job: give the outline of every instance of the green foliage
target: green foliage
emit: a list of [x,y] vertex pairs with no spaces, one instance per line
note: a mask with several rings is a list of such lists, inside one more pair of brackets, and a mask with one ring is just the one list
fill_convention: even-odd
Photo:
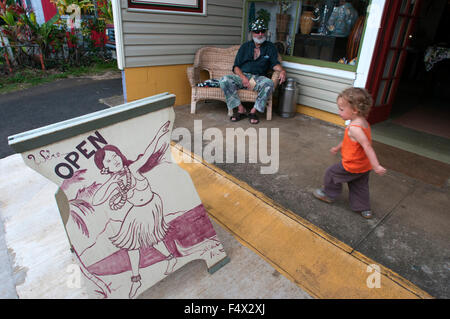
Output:
[[[8,50],[1,50],[0,73],[8,73],[19,70],[22,66],[44,70],[48,68],[57,68],[64,71],[73,66],[87,66],[97,63],[111,60],[110,52],[105,47],[107,39],[105,32],[106,24],[106,19],[93,17],[83,21],[82,27],[78,29],[74,28],[69,28],[58,13],[50,20],[42,24],[38,24],[34,12],[28,12],[16,3],[5,4],[4,0],[0,0],[0,21],[4,24],[0,26],[0,32],[7,38]],[[61,6],[66,7],[72,4],[83,5],[85,9],[93,6],[91,1],[85,0],[81,1],[61,0],[55,0]]]
[[94,5],[91,0],[51,0],[52,3],[55,4],[59,14],[62,15],[68,14],[67,9],[69,6],[73,4],[79,6],[82,14],[92,14],[94,7]]
[[[54,69],[45,71],[37,69],[28,68],[24,68],[8,76],[4,76],[0,77],[0,94],[3,94],[15,91],[20,89],[53,81],[64,78],[82,76],[93,74],[103,73],[109,71],[117,71],[117,65],[115,61],[100,61],[102,62],[95,63],[88,66],[72,67],[66,66],[64,71]],[[0,68],[1,66],[1,58],[0,60]]]
[[0,16],[8,26],[14,25],[15,21],[15,18],[13,13],[9,11],[6,11],[4,15]]
[[113,22],[112,4],[111,1],[107,0],[98,0],[97,3],[98,9],[100,14],[99,15],[99,19],[100,19],[104,20],[106,24],[112,24]]

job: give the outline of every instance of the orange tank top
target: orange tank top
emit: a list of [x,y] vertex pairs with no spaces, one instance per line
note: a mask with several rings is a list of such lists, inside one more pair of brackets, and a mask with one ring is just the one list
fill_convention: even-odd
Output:
[[342,164],[345,170],[352,173],[361,173],[369,171],[372,169],[370,162],[362,146],[356,141],[354,141],[349,137],[348,132],[349,127],[352,126],[360,127],[364,132],[371,144],[371,134],[370,125],[366,128],[356,125],[349,125],[345,130],[341,151],[342,159]]

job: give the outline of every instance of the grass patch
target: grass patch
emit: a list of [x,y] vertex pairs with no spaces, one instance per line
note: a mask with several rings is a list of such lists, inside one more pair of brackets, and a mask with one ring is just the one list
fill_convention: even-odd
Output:
[[71,77],[77,77],[87,75],[99,74],[112,71],[120,72],[117,68],[117,62],[114,60],[110,62],[100,63],[94,64],[90,66],[72,67],[64,71],[61,71],[54,69],[44,71],[36,69],[26,68],[17,71],[12,74],[0,77],[0,94],[3,94],[31,87],[37,85],[54,81],[59,79]]

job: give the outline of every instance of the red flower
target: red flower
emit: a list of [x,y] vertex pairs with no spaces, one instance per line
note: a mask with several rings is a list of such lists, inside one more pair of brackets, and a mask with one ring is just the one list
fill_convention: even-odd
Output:
[[67,44],[69,48],[75,48],[77,47],[76,40],[76,35],[73,29],[72,28],[70,32],[66,31]]
[[98,32],[94,30],[92,30],[91,33],[90,38],[93,42],[94,43],[94,47],[102,47],[105,45],[107,38],[105,33],[103,32]]

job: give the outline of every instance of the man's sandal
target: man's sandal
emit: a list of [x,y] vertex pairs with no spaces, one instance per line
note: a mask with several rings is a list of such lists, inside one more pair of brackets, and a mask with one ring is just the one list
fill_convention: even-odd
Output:
[[241,113],[237,111],[234,111],[232,116],[230,117],[230,121],[233,122],[237,122],[247,117],[247,114],[245,113]]
[[[259,123],[259,119],[256,113],[249,113],[248,116],[250,124],[257,124]],[[252,120],[255,121],[257,122],[252,122]]]

